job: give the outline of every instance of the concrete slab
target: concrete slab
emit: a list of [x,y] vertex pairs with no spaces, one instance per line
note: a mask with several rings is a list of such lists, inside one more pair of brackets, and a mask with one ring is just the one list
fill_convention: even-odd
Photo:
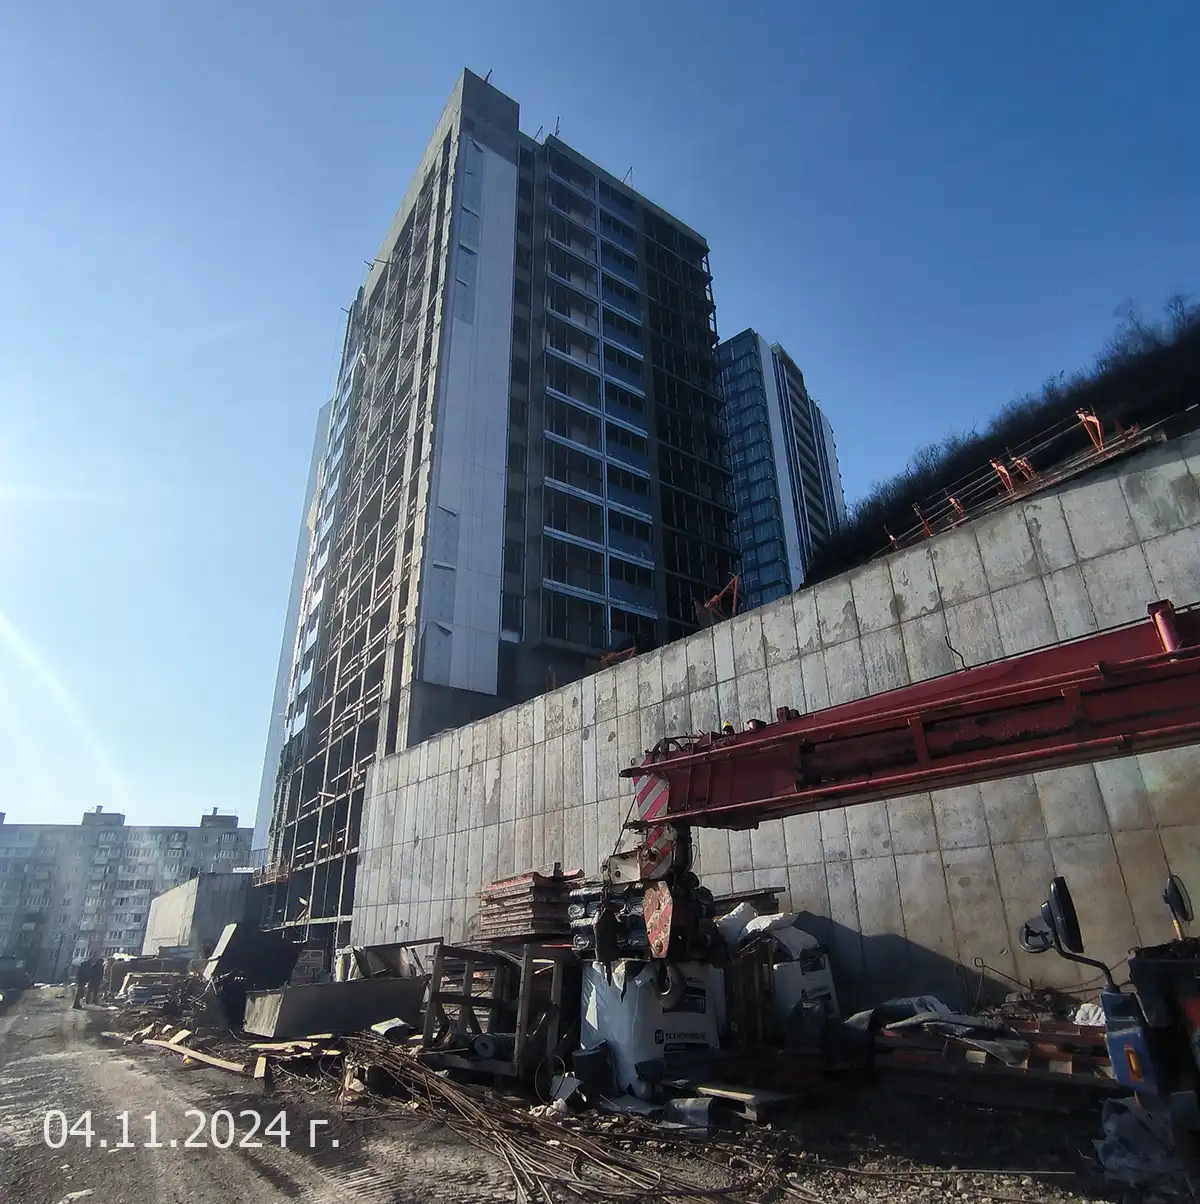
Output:
[[733,890],[731,874],[705,874],[705,886],[718,898],[729,895]]
[[902,930],[905,936],[919,948],[915,959],[919,965],[925,959],[920,955],[929,954],[951,961],[955,959],[954,934],[940,853],[935,851],[899,854],[894,858],[901,913]]
[[1099,626],[1087,592],[1081,570],[1076,564],[1049,574],[1044,578],[1051,614],[1059,640],[1068,640],[1097,631]]
[[927,542],[893,554],[888,557],[894,592],[892,610],[897,620],[906,621],[932,613],[941,607],[941,598],[934,572],[932,559]]
[[740,674],[737,682],[739,706],[743,724],[750,719],[756,718],[770,723],[774,718],[769,691],[767,672],[765,668]]
[[891,855],[892,845],[886,802],[881,800],[849,807],[845,811],[850,852],[853,859]]
[[1026,523],[1041,572],[1046,573],[1064,568],[1075,563],[1077,559],[1076,551],[1070,535],[1059,497],[1052,494],[1033,498],[1022,504]]
[[1196,550],[1200,542],[1200,530],[1194,527],[1150,540],[1143,548],[1154,585],[1155,598],[1168,598],[1178,606],[1200,602],[1200,553]]
[[1073,487],[1066,488],[1059,496],[1073,543],[1081,560],[1088,560],[1136,544],[1137,536],[1119,481],[1112,478],[1100,479],[1084,478]]
[[702,883],[706,884],[712,874],[722,874],[727,875],[731,873],[729,834],[722,829],[696,828],[695,833],[701,861],[701,871]]
[[864,634],[861,640],[861,647],[868,688],[871,693],[878,693],[909,684],[909,677],[900,626],[894,626]]
[[882,998],[893,995],[903,982],[908,959],[908,948],[903,938],[904,924],[894,859],[889,856],[856,859],[853,864],[860,932],[863,936],[864,969],[867,978]]
[[720,725],[731,724],[735,729],[740,730],[742,726],[742,714],[739,702],[738,684],[736,679],[718,681],[717,688],[718,712]]
[[[534,704],[532,699],[516,707],[517,733],[517,749],[526,748],[532,744],[534,736]],[[544,715],[544,698],[543,700],[543,717]]]
[[1127,894],[1132,909],[1140,945],[1160,944],[1173,939],[1174,934],[1170,913],[1161,900],[1169,872],[1159,834],[1152,830],[1113,832],[1113,838]]
[[734,893],[745,893],[756,889],[755,874],[753,870],[734,872],[731,876],[731,888]]
[[588,875],[593,874],[598,870],[598,866],[594,867],[587,862],[585,856],[585,830],[586,824],[583,806],[569,807],[564,811],[562,833],[564,870],[583,869]]
[[796,658],[798,651],[793,604],[790,595],[778,600],[760,609],[765,660],[767,667],[775,666]]
[[824,863],[790,864],[787,874],[791,910],[807,913],[802,928],[824,944],[828,942],[830,934],[829,915],[829,894]]
[[1002,649],[995,616],[990,596],[986,594],[972,600],[946,606],[945,613],[948,637],[954,653],[959,654],[955,659],[960,667],[971,667],[1002,657]]
[[484,826],[482,833],[481,874],[481,884],[485,886],[498,879],[498,862],[500,835],[500,824]]
[[560,809],[564,804],[562,758],[562,736],[548,737],[544,743],[545,757],[544,782],[545,790],[545,809],[547,813]]
[[973,784],[931,791],[930,798],[940,846],[943,850],[984,846],[988,844],[988,830],[979,785]]
[[1156,591],[1147,566],[1145,554],[1139,545],[1113,552],[1086,562],[1081,567],[1087,592],[1100,627],[1105,628],[1145,618],[1149,604],[1156,600]]
[[825,666],[830,702],[834,705],[863,698],[869,693],[860,640],[854,637],[825,649]]
[[627,714],[638,709],[638,676],[639,666],[636,660],[622,662],[614,668],[617,715]]
[[[1196,745],[1184,748],[1139,755],[1137,759],[1145,785],[1149,804],[1158,825],[1163,828],[1200,823],[1200,756]],[[1194,890],[1200,899],[1200,877]],[[1168,858],[1171,851],[1167,845]]]
[[[518,743],[518,707],[512,707],[500,713],[501,725],[500,737],[501,743],[501,756],[514,753]],[[423,772],[422,777],[428,776],[427,772]]]
[[611,850],[605,850],[601,853],[599,845],[599,804],[586,804],[581,807],[583,822],[583,853],[582,864],[587,875],[591,876],[598,873],[602,857]]
[[841,861],[848,861],[850,857],[847,817],[847,809],[841,808],[819,812],[823,854],[826,862]]
[[1012,944],[998,883],[991,848],[947,848],[942,855],[948,899],[960,962],[970,966],[974,957],[980,957],[988,965],[1007,974],[1015,974]]
[[577,681],[568,684],[559,691],[562,695],[563,724],[564,734],[579,731],[581,724],[582,705],[581,700],[581,683]]
[[1093,767],[1101,797],[1107,814],[1109,826],[1115,831],[1148,829],[1154,827],[1154,817],[1150,807],[1144,780],[1136,758],[1131,757],[1096,763]]
[[653,748],[666,734],[664,714],[664,704],[660,702],[655,704],[643,706],[640,711],[640,734],[642,747],[647,750]]
[[715,686],[711,685],[691,691],[689,702],[692,718],[692,725],[697,732],[716,731],[719,727],[717,694]]
[[561,693],[556,690],[544,695],[545,713],[545,728],[547,738],[561,736],[564,731]]
[[792,597],[798,652],[802,655],[819,649],[821,645],[814,592],[811,588],[794,593]]
[[[515,760],[515,772],[514,777],[516,804],[516,817],[528,817],[534,813],[533,802],[533,749],[529,745],[518,748]],[[532,731],[532,714],[530,714],[530,723]]]
[[467,870],[465,885],[465,893],[467,897],[476,897],[482,888],[482,828],[473,828],[467,834],[467,845],[468,849]]
[[714,653],[715,679],[718,683],[733,679],[736,674],[733,651],[732,629],[729,623],[722,623],[711,629]]
[[791,660],[771,665],[767,671],[771,711],[773,715],[776,710],[782,707],[792,708],[802,714],[806,712],[807,705],[804,693],[801,660],[797,657]]
[[1054,643],[1057,637],[1044,585],[1040,578],[997,591],[991,595],[1004,655],[1011,656]]
[[715,685],[716,679],[715,655],[711,629],[706,629],[689,637],[685,642],[689,692]]
[[853,867],[849,861],[827,863],[825,868],[829,900],[830,930],[829,948],[839,993],[852,995],[861,989],[863,974],[863,944],[859,924],[858,906]]
[[1120,479],[1121,487],[1139,538],[1144,541],[1200,523],[1200,493],[1177,447],[1169,445],[1140,455]]
[[[545,697],[540,695],[532,701],[533,711],[533,742],[538,745],[545,741]],[[595,700],[594,690],[588,690],[592,700],[593,712]],[[588,678],[589,682],[593,679]]]
[[849,579],[859,631],[863,634],[877,632],[893,626],[898,622],[893,605],[894,592],[889,566],[886,559],[879,559],[849,573]]
[[732,873],[752,871],[754,867],[750,835],[749,831],[732,831],[728,832],[729,844],[730,868]]
[[761,616],[758,609],[747,613],[737,615],[728,625],[732,640],[734,667],[737,676],[766,668],[766,659]]
[[936,580],[943,604],[961,603],[985,595],[989,589],[972,524],[940,535],[929,542]]
[[755,870],[777,869],[786,866],[788,860],[785,842],[785,834],[782,820],[769,820],[763,822],[750,832],[752,861]]
[[[628,808],[623,799],[615,798],[602,799],[598,805],[598,837],[601,859],[607,858],[619,848],[624,834],[622,828]],[[630,835],[630,846],[635,842]]]
[[633,764],[641,762],[645,754],[645,749],[641,739],[640,715],[636,712],[620,715],[617,722],[617,740],[618,770],[623,769]]
[[901,630],[910,681],[917,682],[953,671],[958,666],[947,642],[948,636],[945,615],[940,612],[909,620],[901,624]]
[[925,792],[908,797],[886,800],[886,805],[893,849],[896,853],[907,853],[936,851],[938,847],[936,824],[929,795]]
[[830,697],[823,652],[815,652],[801,657],[801,667],[806,704],[805,711],[811,712],[823,709],[830,705]]
[[[579,684],[581,697],[581,727],[592,727],[596,721],[596,701],[594,681],[594,676],[589,676],[580,680]],[[544,738],[544,711],[543,713],[543,729],[539,731],[537,724],[537,711],[535,706],[535,742],[541,742]]]
[[991,589],[995,590],[1029,580],[1039,575],[1039,567],[1022,509],[1018,506],[1007,506],[976,521],[973,525],[985,571]]
[[561,862],[565,864],[565,855],[563,829],[564,821],[564,812],[560,810],[549,813],[544,818],[544,825],[542,830],[544,863],[551,866],[556,862]]
[[983,783],[979,787],[990,839],[994,844],[1019,842],[1046,838],[1046,829],[1036,785],[1031,775],[1021,775]]
[[[615,789],[610,778],[601,784],[598,778],[597,746],[596,742],[597,728],[593,725],[584,727],[580,733],[582,764],[582,798],[585,803],[597,802],[601,796],[613,793]],[[536,764],[535,766],[535,793],[536,791]]]
[[660,663],[664,698],[670,699],[686,695],[689,691],[687,664],[687,646],[685,641],[677,641],[662,649]]
[[1137,933],[1112,839],[1106,834],[1051,838],[1050,845],[1056,871],[1067,879],[1078,913],[1086,953],[1111,965],[1121,964],[1137,941]]
[[251,992],[247,997],[245,1027],[247,1032],[275,1040],[290,1040],[321,1032],[358,1032],[377,1022],[396,1016],[415,1024],[419,1016],[427,978],[372,978],[340,983],[293,984],[279,991]]
[[582,749],[579,735],[577,731],[568,733],[564,736],[563,751],[563,796],[568,805],[581,802],[583,798],[582,777]]
[[606,668],[592,678],[596,702],[596,716],[597,722],[616,718],[617,712],[615,688],[616,678],[614,670]]
[[661,703],[664,697],[661,656],[658,652],[651,652],[635,658],[638,668],[638,703],[641,708]]
[[847,576],[841,576],[818,584],[813,590],[818,618],[818,625],[822,644],[826,647],[857,637],[859,633],[858,623],[850,581]]
[[819,812],[809,814],[786,817],[783,821],[788,865],[801,866],[821,862],[823,858],[822,842]]
[[504,753],[500,759],[500,775],[499,816],[501,822],[511,821],[516,815],[517,773],[517,755],[515,750]]

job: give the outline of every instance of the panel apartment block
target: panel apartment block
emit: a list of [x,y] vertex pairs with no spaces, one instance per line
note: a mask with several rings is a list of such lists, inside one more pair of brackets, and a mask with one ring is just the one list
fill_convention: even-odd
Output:
[[832,428],[820,406],[811,398],[799,368],[779,344],[770,345],[755,330],[748,329],[720,345],[720,358],[733,467],[742,557],[741,587],[748,606],[759,606],[803,586],[812,556],[844,523],[846,511]]
[[198,874],[248,865],[253,830],[239,827],[236,815],[205,814],[197,827],[126,826],[123,814],[95,809],[84,814],[79,825],[9,824],[0,814],[0,951],[21,956],[34,976],[53,981],[65,975],[70,965],[94,954],[141,952],[152,898]]
[[582,676],[610,649],[633,643],[645,649],[696,629],[696,606],[727,581],[735,558],[731,481],[725,450],[708,248],[702,237],[551,136],[540,142],[519,133],[517,103],[467,71],[454,89],[396,217],[350,310],[325,450],[308,514],[306,568],[294,638],[288,642],[282,745],[264,772],[275,775],[268,857],[274,868],[265,921],[340,946],[348,937],[367,767],[376,759]]

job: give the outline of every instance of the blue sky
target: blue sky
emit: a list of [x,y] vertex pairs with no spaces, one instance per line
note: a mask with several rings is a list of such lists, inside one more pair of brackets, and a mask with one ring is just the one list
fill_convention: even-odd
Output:
[[252,818],[313,419],[331,384],[346,305],[377,248],[459,69],[469,65],[518,100],[529,133],[560,120],[563,137],[708,236],[722,334],[753,325],[787,346],[832,418],[849,498],[898,469],[916,446],[984,420],[1009,398],[1090,361],[1127,297],[1153,311],[1172,291],[1200,294],[1200,157],[1196,153],[1200,11],[1192,2],[974,5],[644,3],[320,4],[310,1],[85,4],[0,2],[0,809],[12,820],[76,822],[85,806],[124,807],[135,822],[189,822],[212,805]]

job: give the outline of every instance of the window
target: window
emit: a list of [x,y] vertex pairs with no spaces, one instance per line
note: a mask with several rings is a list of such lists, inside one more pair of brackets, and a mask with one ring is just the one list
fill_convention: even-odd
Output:
[[567,397],[598,408],[600,403],[600,385],[599,378],[574,363],[569,363],[548,354],[545,358],[545,378],[547,387]]
[[524,556],[524,549],[522,544],[516,540],[509,539],[504,542],[503,564],[505,573],[519,575],[523,572]]
[[603,510],[599,505],[563,492],[548,485],[544,492],[544,520],[546,526],[597,543],[604,543],[604,519]]
[[596,649],[604,648],[607,642],[605,607],[599,603],[558,593],[553,590],[546,590],[543,595],[545,635]]
[[653,558],[653,537],[651,525],[632,516],[610,509],[608,516],[609,542],[612,547],[648,559]]
[[546,475],[553,479],[598,496],[603,496],[602,461],[573,448],[568,447],[548,439],[545,445]]
[[509,443],[507,465],[510,471],[523,473],[526,469],[527,454],[526,447],[522,444],[514,441]]
[[640,649],[647,649],[655,645],[657,637],[657,625],[656,620],[647,616],[623,610],[615,606],[610,609],[610,617],[614,647],[629,642],[620,640],[619,635],[631,637]]
[[601,426],[599,418],[570,404],[548,397],[546,401],[545,421],[547,430],[573,442],[598,450],[601,445]]
[[510,426],[523,427],[527,426],[528,418],[528,402],[515,396],[510,398],[509,409]]
[[649,481],[610,464],[607,469],[608,485],[608,495],[610,500],[649,513]]
[[610,456],[643,468],[648,467],[648,446],[646,438],[609,422],[606,426],[606,451]]
[[604,594],[604,566],[602,553],[576,545],[566,543],[548,537],[543,543],[543,570],[546,578],[580,589],[599,594]]

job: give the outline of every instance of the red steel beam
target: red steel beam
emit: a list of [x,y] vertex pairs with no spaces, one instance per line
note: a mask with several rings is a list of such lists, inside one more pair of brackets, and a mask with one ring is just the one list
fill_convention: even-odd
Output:
[[623,770],[621,776],[665,778],[670,792],[642,819],[731,828],[752,827],[763,820],[1200,742],[1200,606],[1176,613],[1169,602],[1157,602],[1141,622],[801,716],[781,710],[777,723],[752,723],[748,731],[665,740],[649,753],[642,766]]

